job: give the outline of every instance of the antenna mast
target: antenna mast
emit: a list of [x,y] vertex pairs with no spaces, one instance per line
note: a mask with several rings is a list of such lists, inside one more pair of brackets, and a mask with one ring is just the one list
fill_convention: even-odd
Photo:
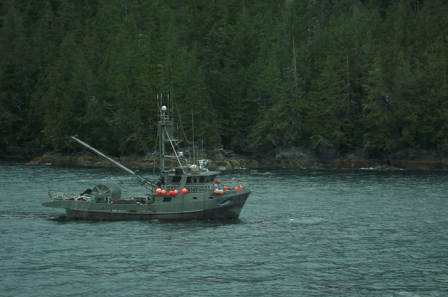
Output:
[[197,163],[195,161],[195,144],[194,129],[194,119],[193,108],[192,110],[192,123],[193,139],[193,163]]

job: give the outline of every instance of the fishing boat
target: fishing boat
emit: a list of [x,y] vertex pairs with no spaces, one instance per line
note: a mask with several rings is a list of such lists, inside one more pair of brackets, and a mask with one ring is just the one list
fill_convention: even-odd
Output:
[[[208,161],[204,159],[193,161],[176,148],[178,142],[173,136],[173,118],[167,106],[162,104],[162,96],[158,102],[158,143],[159,147],[158,154],[160,176],[157,181],[152,181],[140,175],[138,171],[134,171],[102,153],[81,140],[75,136],[68,136],[67,139],[76,143],[112,163],[111,164],[136,177],[137,181],[147,189],[148,193],[140,197],[122,197],[122,192],[120,187],[117,183],[111,182],[100,184],[86,190],[79,194],[68,194],[49,191],[50,201],[41,204],[46,207],[61,208],[66,209],[67,219],[73,219],[95,221],[146,220],[192,220],[215,219],[237,219],[251,191],[246,184],[241,182],[225,183],[218,179],[219,171],[212,171],[208,169]],[[171,144],[167,149],[166,143]],[[171,162],[166,162],[167,158]]]

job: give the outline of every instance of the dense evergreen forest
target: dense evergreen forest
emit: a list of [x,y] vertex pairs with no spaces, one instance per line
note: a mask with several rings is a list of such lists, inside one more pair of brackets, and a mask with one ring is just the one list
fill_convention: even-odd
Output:
[[117,154],[141,152],[154,147],[157,117],[157,93],[172,94],[181,112],[175,117],[183,122],[187,138],[192,139],[194,121],[194,138],[208,146],[243,151],[266,150],[282,147],[306,147],[318,150],[334,149],[340,152],[362,148],[374,153],[389,152],[411,147],[448,149],[448,0],[207,0],[3,0],[0,9],[0,146],[25,146],[49,149],[66,147],[65,135],[79,134],[82,139],[96,147]]

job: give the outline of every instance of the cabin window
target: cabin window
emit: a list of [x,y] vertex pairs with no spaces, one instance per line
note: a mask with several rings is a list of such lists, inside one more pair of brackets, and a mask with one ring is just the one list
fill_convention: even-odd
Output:
[[203,176],[202,176],[199,178],[199,182],[202,183],[206,182],[205,181],[205,177]]
[[194,183],[198,183],[198,178],[194,177],[195,178],[187,177],[187,179],[186,183],[189,184]]
[[217,175],[213,175],[211,176],[207,176],[206,181],[207,182],[213,182],[215,180],[216,176]]
[[163,202],[171,202],[172,197],[164,197],[162,201]]
[[213,199],[215,197],[211,196],[210,195],[209,199]]
[[179,183],[180,182],[182,177],[180,176],[175,176],[172,178],[172,182],[175,183]]

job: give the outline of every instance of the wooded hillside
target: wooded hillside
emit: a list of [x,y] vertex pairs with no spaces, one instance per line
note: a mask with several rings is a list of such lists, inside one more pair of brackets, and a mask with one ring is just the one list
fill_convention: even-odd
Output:
[[4,0],[0,6],[0,146],[25,146],[62,149],[66,144],[64,136],[76,134],[95,147],[115,153],[142,152],[154,146],[156,115],[156,93],[170,93],[178,104],[187,137],[192,138],[192,120],[196,139],[205,145],[241,151],[303,146],[319,150],[331,148],[341,151],[365,147],[371,152],[392,151],[407,147],[448,149],[448,0],[330,0],[326,1],[310,0],[211,0],[207,1],[161,0]]

